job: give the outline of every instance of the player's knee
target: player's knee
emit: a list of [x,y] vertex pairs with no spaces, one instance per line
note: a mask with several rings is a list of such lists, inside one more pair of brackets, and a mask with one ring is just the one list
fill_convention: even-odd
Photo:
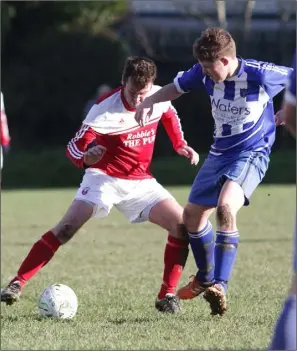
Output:
[[185,225],[183,224],[177,224],[174,229],[173,233],[173,237],[174,236],[182,240],[188,241],[188,232]]
[[56,236],[59,241],[63,244],[64,244],[70,240],[74,235],[77,231],[77,227],[73,224],[69,223],[65,223],[61,225],[57,228],[56,232]]
[[186,229],[187,227],[187,232],[191,226],[192,228],[193,223],[193,219],[192,212],[187,206],[184,208],[183,215],[183,222]]
[[223,205],[218,205],[216,215],[218,224],[222,229],[222,227],[226,229],[233,229],[232,227],[234,223],[234,217],[231,210],[229,205],[227,204],[221,204]]
[[188,233],[189,232],[194,232],[198,231],[200,226],[201,226],[201,216],[199,212],[195,211],[194,212],[192,208],[186,206],[184,209],[183,216],[183,222]]

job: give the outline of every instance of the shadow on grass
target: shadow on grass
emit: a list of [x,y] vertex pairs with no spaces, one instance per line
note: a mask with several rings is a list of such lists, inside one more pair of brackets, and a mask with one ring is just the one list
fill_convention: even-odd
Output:
[[288,242],[293,241],[292,237],[289,237],[285,238],[266,238],[248,239],[242,239],[240,240],[240,244],[249,243],[255,243],[255,244],[259,243],[276,242]]
[[60,319],[48,317],[42,317],[37,314],[33,312],[31,313],[25,313],[17,315],[9,315],[5,316],[1,315],[1,324],[10,323],[20,322],[22,320],[26,321],[31,320],[44,323],[48,322],[55,323],[65,323],[69,324],[74,322],[74,320],[68,319]]
[[155,320],[155,318],[149,317],[138,317],[134,318],[107,318],[107,321],[115,325],[132,324],[137,324],[154,322]]

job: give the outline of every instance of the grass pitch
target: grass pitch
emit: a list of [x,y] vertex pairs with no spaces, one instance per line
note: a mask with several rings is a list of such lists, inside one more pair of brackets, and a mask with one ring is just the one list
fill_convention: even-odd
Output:
[[[239,215],[240,243],[237,259],[228,292],[229,310],[224,317],[211,317],[207,304],[201,297],[182,303],[183,313],[176,315],[162,315],[154,309],[154,301],[161,282],[163,266],[163,252],[166,236],[162,230],[150,223],[134,225],[129,224],[121,214],[114,210],[108,218],[90,221],[72,240],[58,251],[53,259],[25,288],[21,302],[12,306],[1,305],[1,349],[67,350],[100,349],[180,349],[265,349],[268,345],[273,327],[287,290],[291,268],[292,236],[295,207],[295,186],[262,186],[254,193],[251,206],[242,210]],[[37,190],[33,191],[2,191],[2,229],[1,284],[2,288],[14,275],[19,265],[35,241],[60,219],[75,194],[75,190]],[[77,293],[79,304],[78,314],[70,321],[39,320],[37,308],[37,300],[43,289],[54,282],[69,285]],[[182,205],[186,203],[189,188],[169,188]],[[191,253],[181,283],[186,283],[189,275],[196,271]]]

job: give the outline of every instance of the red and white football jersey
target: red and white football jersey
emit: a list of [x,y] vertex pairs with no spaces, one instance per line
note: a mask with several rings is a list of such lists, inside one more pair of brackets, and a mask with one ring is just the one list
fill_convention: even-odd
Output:
[[1,93],[1,119],[0,138],[0,145],[7,146],[10,144],[10,138],[7,120],[5,110],[2,91]]
[[[144,127],[140,127],[134,119],[135,110],[129,106],[124,96],[123,87],[119,87],[100,98],[97,103],[91,108],[82,125],[74,137],[67,145],[66,154],[75,165],[79,167],[84,167],[83,160],[84,151],[87,149],[88,145],[101,145],[105,147],[106,151],[102,159],[97,163],[89,167],[98,169],[111,176],[126,179],[142,179],[151,178],[152,176],[149,170],[152,158],[158,123],[161,120],[171,140],[175,150],[187,144],[183,137],[180,121],[176,111],[170,102],[159,103],[154,105],[153,113],[148,123]],[[151,93],[152,94],[161,88],[160,86],[153,86]]]

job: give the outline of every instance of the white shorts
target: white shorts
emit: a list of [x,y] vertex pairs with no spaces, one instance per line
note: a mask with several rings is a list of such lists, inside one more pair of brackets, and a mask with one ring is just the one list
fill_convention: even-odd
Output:
[[170,198],[174,197],[153,178],[141,180],[136,180],[122,179],[110,176],[96,169],[87,169],[74,200],[81,200],[89,202],[95,205],[93,215],[93,217],[101,218],[107,216],[114,205],[131,223],[137,223],[149,220],[149,214],[152,207],[161,201]]

